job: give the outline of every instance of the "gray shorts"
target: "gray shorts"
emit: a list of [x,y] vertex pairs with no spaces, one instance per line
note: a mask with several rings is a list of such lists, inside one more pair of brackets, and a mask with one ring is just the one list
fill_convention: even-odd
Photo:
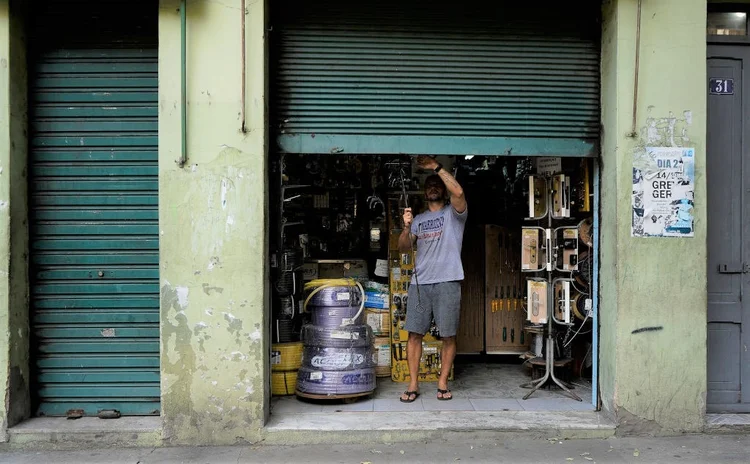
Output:
[[[423,335],[429,331],[433,316],[441,337],[451,337],[456,336],[459,322],[461,299],[461,282],[455,281],[432,284],[419,284],[419,296],[416,285],[409,285],[406,318],[404,329],[411,332]],[[423,311],[419,311],[417,307],[420,300]]]

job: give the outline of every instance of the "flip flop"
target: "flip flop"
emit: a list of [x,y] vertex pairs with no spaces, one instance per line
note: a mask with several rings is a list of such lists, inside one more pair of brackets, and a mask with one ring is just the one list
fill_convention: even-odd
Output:
[[[452,395],[451,390],[447,389],[443,390],[444,389],[437,389],[438,394],[443,395],[439,397],[437,397],[438,400],[443,401],[448,401],[453,399]],[[444,396],[447,394],[451,394],[451,396],[447,398]]]
[[[420,393],[416,391],[405,391],[404,393],[407,397],[407,399],[399,398],[401,402],[406,403],[411,403],[413,402],[419,397]],[[411,396],[414,395],[413,399]]]

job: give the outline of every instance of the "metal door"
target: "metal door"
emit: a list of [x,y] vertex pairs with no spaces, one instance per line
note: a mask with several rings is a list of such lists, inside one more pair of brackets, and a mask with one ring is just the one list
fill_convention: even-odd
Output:
[[600,82],[599,1],[549,2],[543,7],[506,2],[423,3],[388,0],[375,2],[282,0],[274,3],[274,43],[277,59],[273,61],[275,92],[273,107],[279,150],[289,153],[401,154],[406,153],[512,155],[592,156],[598,155]]
[[55,416],[82,410],[85,415],[96,415],[103,410],[117,410],[124,415],[159,414],[160,405],[159,338],[157,109],[158,89],[158,4],[150,0],[96,1],[36,1],[30,31],[30,147],[29,164],[31,200],[30,213],[32,277],[31,300],[34,343],[34,386],[37,414]]
[[707,411],[715,413],[728,412],[750,412],[750,319],[748,286],[750,276],[747,272],[749,247],[745,242],[750,236],[750,216],[747,212],[750,162],[746,161],[748,144],[750,106],[743,96],[750,96],[750,79],[744,79],[744,70],[750,69],[750,48],[735,46],[708,46],[708,126],[707,149],[708,215],[708,382]]

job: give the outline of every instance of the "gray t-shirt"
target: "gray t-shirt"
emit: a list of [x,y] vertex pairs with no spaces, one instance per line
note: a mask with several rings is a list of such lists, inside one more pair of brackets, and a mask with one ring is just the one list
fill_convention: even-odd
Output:
[[[411,233],[417,237],[416,272],[420,285],[464,280],[464,273],[461,258],[461,253],[464,230],[468,214],[468,209],[459,214],[451,205],[446,205],[441,210],[424,212],[416,216],[411,225]],[[416,283],[414,276],[411,283]]]

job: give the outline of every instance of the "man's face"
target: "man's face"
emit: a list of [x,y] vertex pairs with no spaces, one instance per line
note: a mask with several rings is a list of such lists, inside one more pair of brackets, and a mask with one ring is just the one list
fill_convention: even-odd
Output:
[[445,191],[444,185],[442,183],[432,180],[425,183],[425,196],[428,201],[439,201],[443,199]]

